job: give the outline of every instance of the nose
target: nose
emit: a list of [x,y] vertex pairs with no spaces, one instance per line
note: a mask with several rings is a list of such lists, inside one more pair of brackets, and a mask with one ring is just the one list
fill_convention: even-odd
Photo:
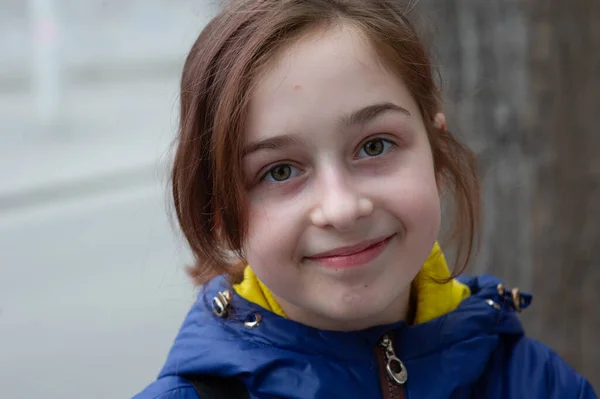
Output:
[[321,180],[319,187],[318,201],[311,213],[311,222],[318,227],[326,227],[331,226],[340,231],[349,231],[359,219],[363,217],[368,216],[373,212],[373,201],[368,196],[358,190],[349,183],[349,178],[340,173],[330,172],[328,176]]

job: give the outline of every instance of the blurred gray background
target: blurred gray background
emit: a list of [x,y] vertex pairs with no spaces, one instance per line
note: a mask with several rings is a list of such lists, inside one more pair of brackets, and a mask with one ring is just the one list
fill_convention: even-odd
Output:
[[170,146],[176,130],[179,73],[189,47],[216,7],[203,1],[139,0],[0,0],[0,398],[128,398],[155,378],[187,309],[195,299],[194,290],[182,271],[189,255],[169,220],[166,192]]
[[[190,257],[169,216],[167,181],[172,142],[177,128],[178,81],[185,55],[202,27],[218,9],[217,1],[197,0],[0,0],[0,398],[128,398],[154,379],[187,309],[195,299],[195,292],[182,269]],[[534,294],[534,305],[522,315],[530,333],[553,347],[598,387],[600,380],[600,349],[596,342],[600,332],[600,260],[596,249],[600,240],[600,167],[596,153],[600,148],[596,117],[600,100],[600,0],[549,2],[545,0],[421,0],[419,6],[428,17],[422,22],[436,48],[435,59],[442,67],[449,127],[477,151],[484,192],[485,216],[481,253],[471,272],[491,272]]]

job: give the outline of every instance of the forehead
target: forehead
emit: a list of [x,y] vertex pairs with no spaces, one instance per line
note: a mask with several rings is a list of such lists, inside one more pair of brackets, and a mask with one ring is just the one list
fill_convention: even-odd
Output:
[[246,141],[284,131],[289,132],[299,127],[303,130],[310,130],[329,123],[343,115],[374,103],[388,102],[397,104],[407,109],[414,115],[418,115],[418,110],[408,90],[400,79],[383,66],[376,51],[363,34],[352,27],[342,25],[316,31],[302,38],[284,51],[264,71],[256,83],[250,99]]

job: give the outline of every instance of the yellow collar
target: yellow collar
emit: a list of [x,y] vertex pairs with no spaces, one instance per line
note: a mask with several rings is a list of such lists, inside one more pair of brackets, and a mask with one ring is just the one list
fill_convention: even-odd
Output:
[[[437,242],[436,242],[428,258],[412,283],[412,289],[415,294],[416,302],[416,311],[414,324],[421,324],[441,316],[456,309],[460,302],[471,294],[468,287],[454,279],[444,284],[438,283],[451,277],[444,256]],[[285,313],[275,299],[270,291],[256,276],[249,265],[244,269],[244,278],[241,283],[234,285],[235,291],[244,298],[282,317],[286,317]]]

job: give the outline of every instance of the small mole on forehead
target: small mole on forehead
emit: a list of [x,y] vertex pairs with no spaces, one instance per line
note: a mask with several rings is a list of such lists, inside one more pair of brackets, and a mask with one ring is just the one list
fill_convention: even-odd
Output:
[[301,85],[299,84],[295,84],[294,86],[294,90],[299,90],[301,89]]

